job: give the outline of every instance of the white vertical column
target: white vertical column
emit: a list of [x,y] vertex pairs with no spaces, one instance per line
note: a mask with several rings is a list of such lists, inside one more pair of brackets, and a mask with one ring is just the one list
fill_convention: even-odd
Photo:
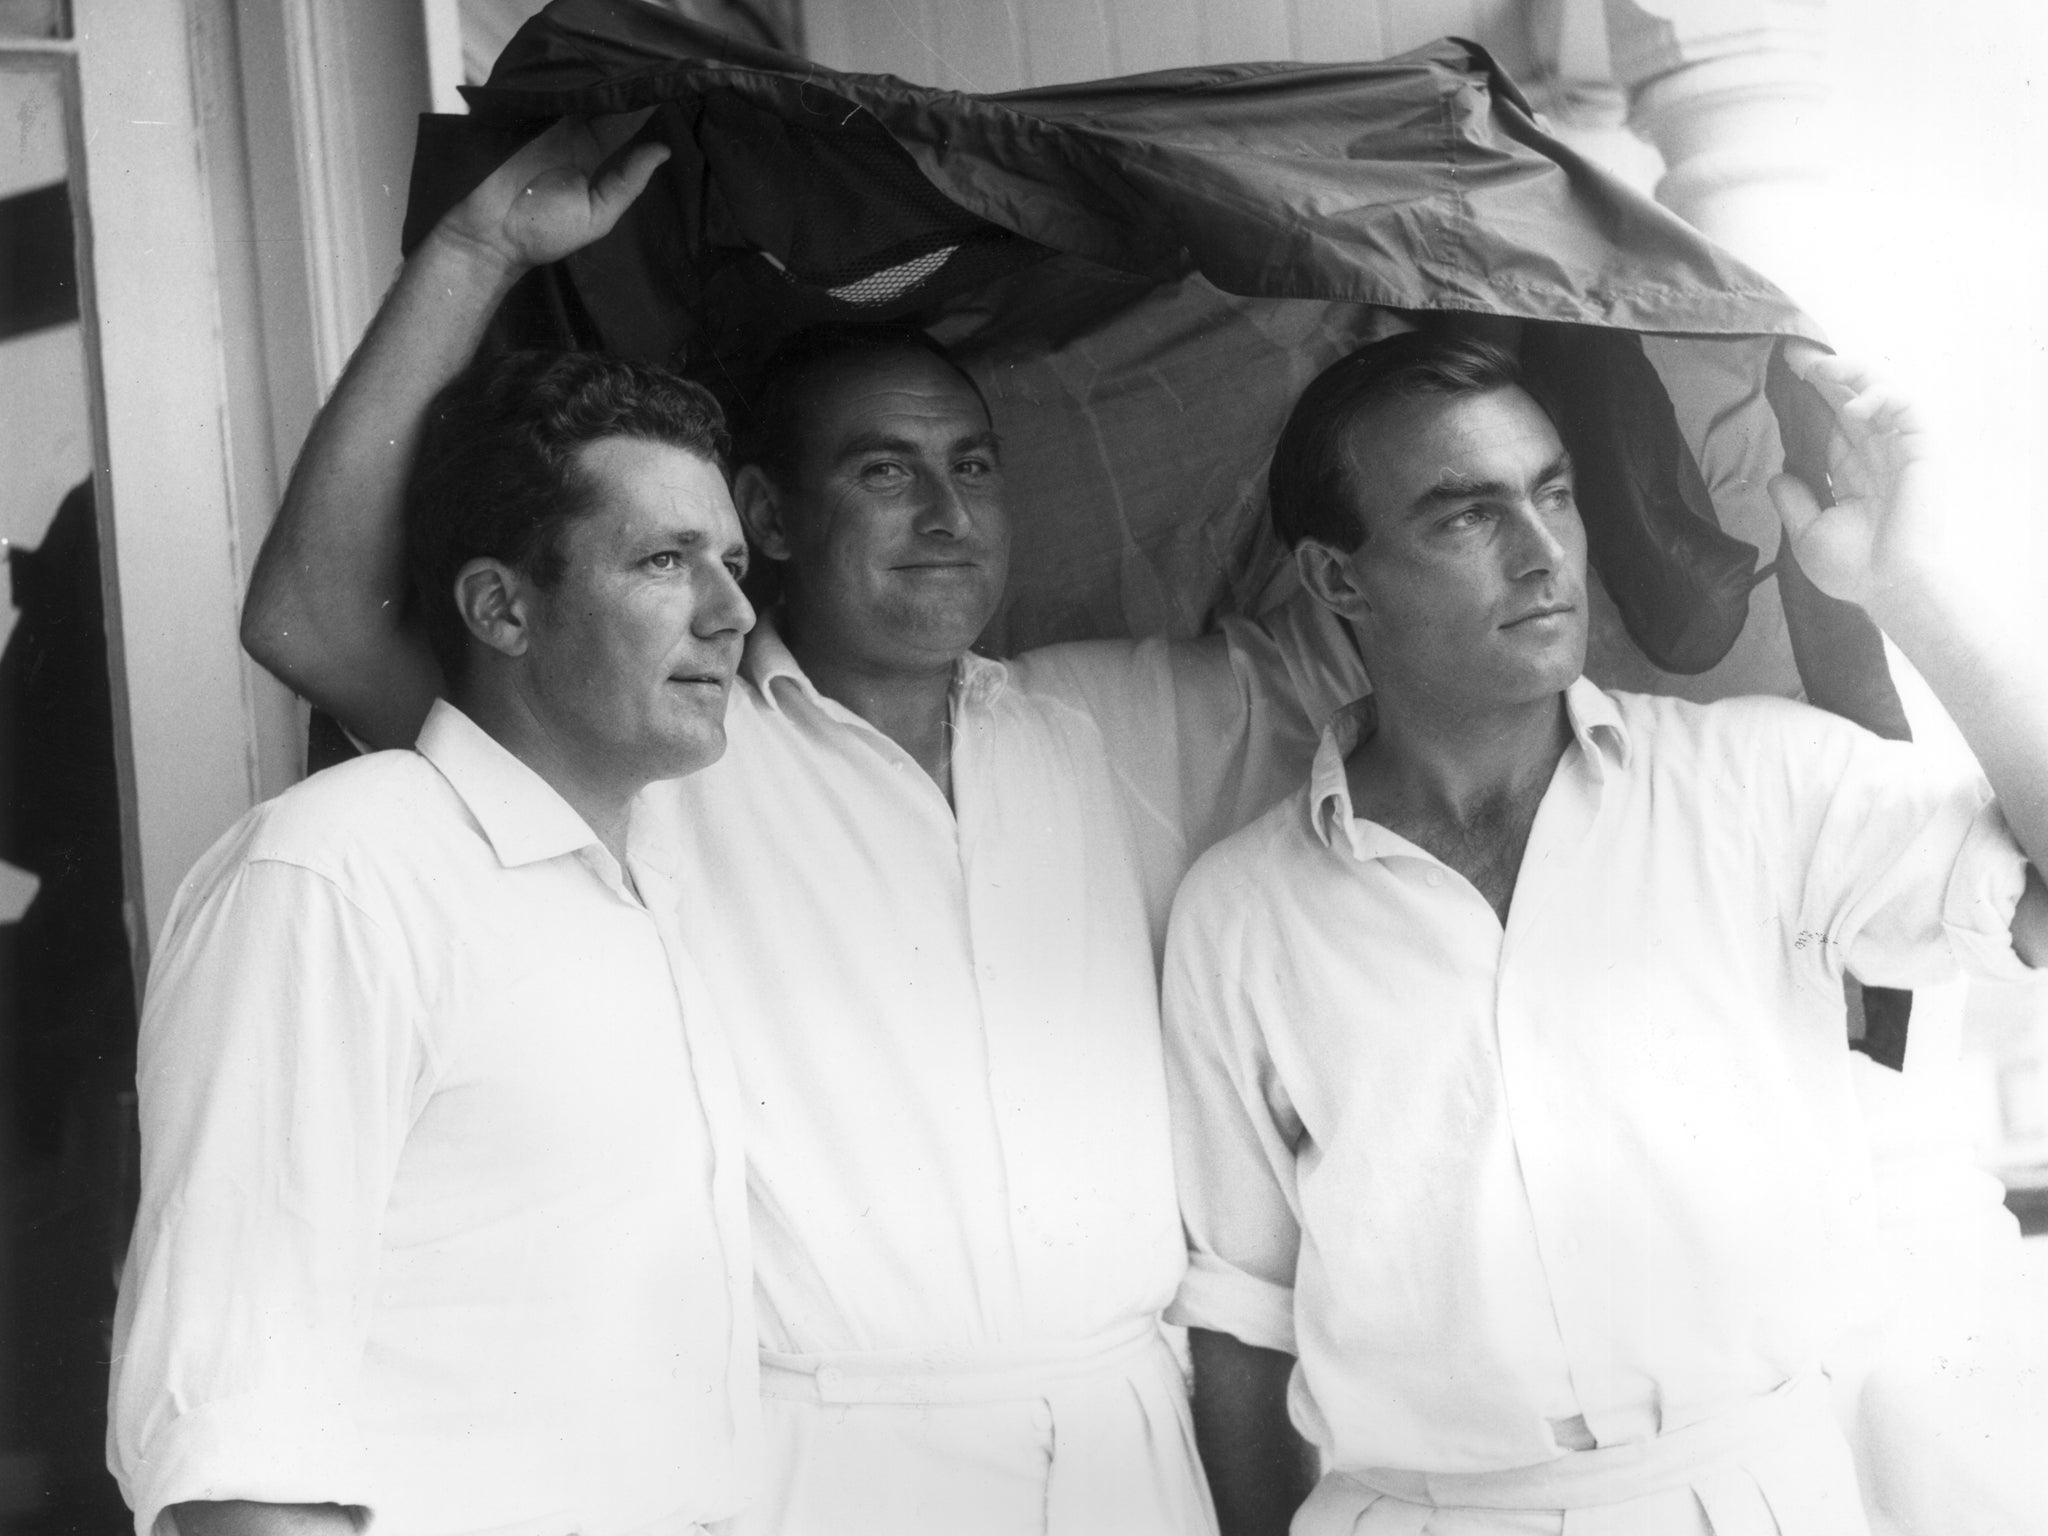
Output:
[[1828,276],[1813,234],[1824,223],[1829,194],[1825,113],[1828,94],[1825,0],[1610,0],[1606,12],[1615,80],[1629,93],[1629,125],[1659,150],[1667,168],[1656,188],[1657,199],[1798,296],[1820,291]]
[[119,0],[79,0],[75,8],[87,234],[81,253],[81,283],[100,408],[99,493],[112,579],[107,609],[116,716],[134,825],[127,893],[140,953],[155,935],[176,885],[194,859],[255,796],[255,756],[236,621],[239,606],[221,306],[208,201],[196,148],[202,134],[188,50],[190,16],[183,2],[134,7]]

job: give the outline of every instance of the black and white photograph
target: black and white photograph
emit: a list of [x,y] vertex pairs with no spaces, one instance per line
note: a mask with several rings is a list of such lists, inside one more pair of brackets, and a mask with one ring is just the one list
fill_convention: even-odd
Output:
[[2000,0],[0,0],[0,1536],[2048,1536],[2048,101],[2048,9]]

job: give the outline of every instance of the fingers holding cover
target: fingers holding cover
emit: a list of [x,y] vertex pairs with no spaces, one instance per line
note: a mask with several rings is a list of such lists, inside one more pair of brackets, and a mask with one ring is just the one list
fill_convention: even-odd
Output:
[[1806,346],[1788,347],[1785,356],[1793,372],[1820,392],[1835,419],[1827,448],[1827,487],[1809,486],[1788,475],[1775,476],[1768,489],[1799,561],[1824,592],[1863,603],[1918,571],[1939,539],[1927,481],[1930,441],[1915,403],[1867,365]]
[[1917,435],[1926,429],[1913,400],[1873,368],[1853,359],[1823,352],[1810,343],[1796,340],[1786,343],[1785,359],[1795,375],[1814,387],[1833,410],[1838,428],[1854,442],[1889,433]]
[[572,116],[558,120],[513,153],[442,221],[447,235],[515,272],[558,260],[608,233],[670,155],[666,145],[630,142],[649,113],[641,112],[598,121]]
[[645,190],[657,169],[672,156],[668,145],[657,143],[639,143],[621,149],[608,158],[592,178],[590,194],[594,221],[601,221],[602,227],[595,232],[600,235],[609,231],[623,213]]

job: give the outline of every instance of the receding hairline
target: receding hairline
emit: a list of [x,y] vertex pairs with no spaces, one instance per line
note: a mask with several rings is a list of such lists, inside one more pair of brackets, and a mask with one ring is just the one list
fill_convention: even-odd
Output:
[[974,402],[979,421],[977,435],[995,436],[993,415],[979,383],[939,345],[907,334],[893,333],[846,341],[821,355],[790,363],[787,376],[778,382],[779,406],[770,419],[783,418],[787,424],[776,434],[782,441],[751,441],[745,457],[735,457],[735,468],[752,465],[772,474],[777,467],[771,460],[795,449],[807,451],[816,446],[813,434],[821,392],[904,361],[925,362],[957,382]]

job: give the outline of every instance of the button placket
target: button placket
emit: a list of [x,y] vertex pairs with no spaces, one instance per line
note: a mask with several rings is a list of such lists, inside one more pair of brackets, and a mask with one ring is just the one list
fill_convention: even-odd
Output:
[[[1557,1002],[1561,990],[1544,964],[1555,951],[1573,952],[1569,940],[1542,936],[1550,921],[1568,921],[1573,905],[1556,889],[1586,843],[1600,804],[1601,785],[1598,773],[1575,745],[1568,752],[1532,826],[1502,940],[1495,992],[1496,1039],[1511,1134],[1554,1317],[1575,1391],[1583,1398],[1598,1397],[1587,1374],[1601,1371],[1606,1331],[1601,1289],[1585,1271],[1585,1243],[1574,1228],[1581,1205],[1564,1170],[1573,1165],[1563,1143],[1573,1134],[1570,1087],[1559,1083],[1544,1046],[1545,1001]],[[1601,1425],[1588,1424],[1602,1444]]]

